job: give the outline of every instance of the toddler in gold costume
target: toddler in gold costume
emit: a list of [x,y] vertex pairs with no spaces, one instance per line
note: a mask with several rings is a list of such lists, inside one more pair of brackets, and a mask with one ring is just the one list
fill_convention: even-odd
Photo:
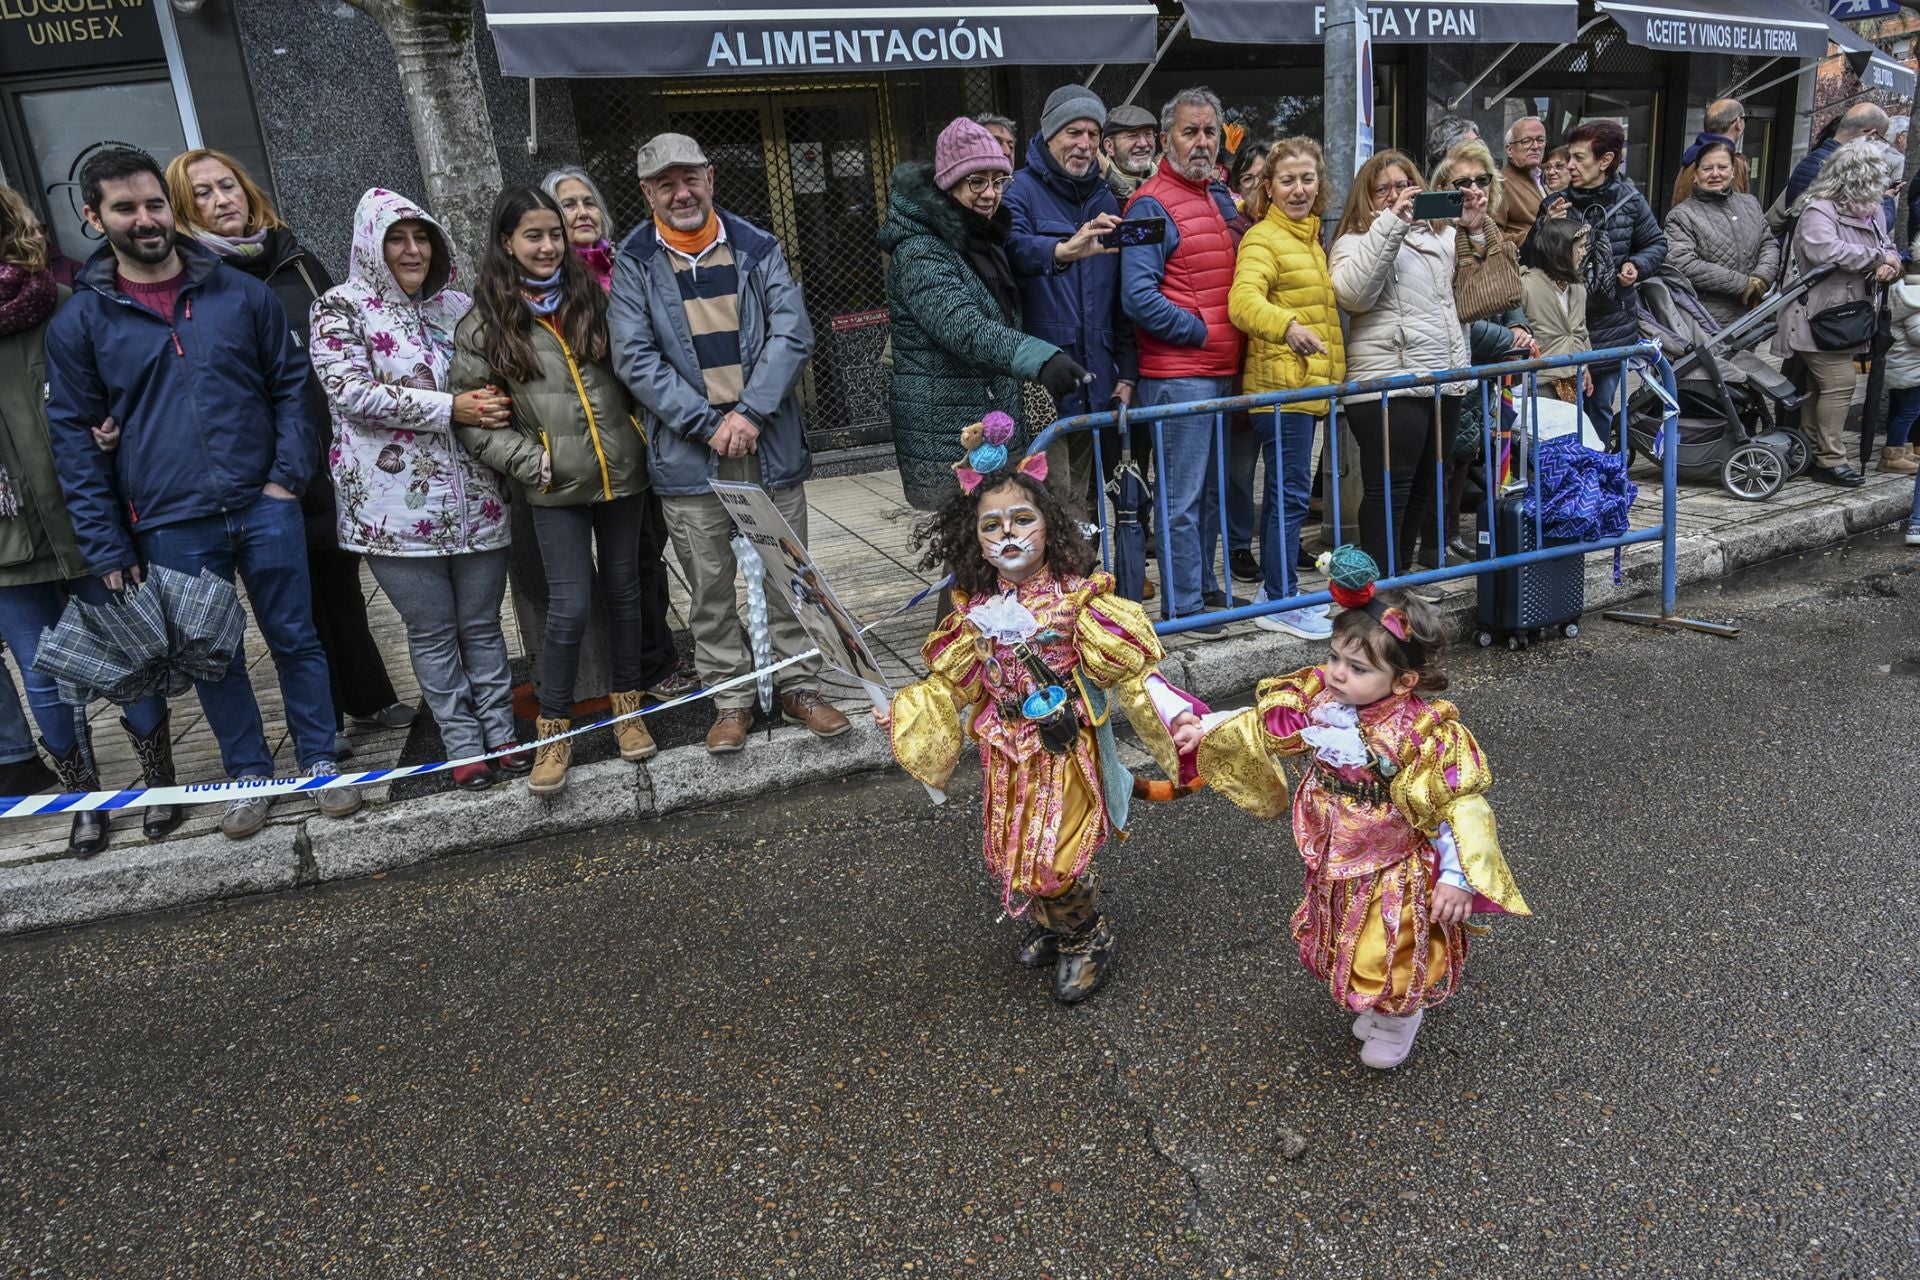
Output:
[[1124,834],[1134,781],[1116,752],[1111,716],[1117,705],[1170,778],[1191,783],[1205,705],[1172,688],[1154,672],[1164,652],[1140,605],[1115,595],[1112,577],[1094,571],[1095,554],[1045,480],[1045,456],[1009,461],[1012,420],[997,412],[961,435],[968,456],[956,467],[961,489],[915,533],[928,567],[952,572],[952,607],[923,647],[929,677],[896,693],[890,713],[876,713],[902,766],[931,788],[944,789],[969,735],[977,742],[984,773],[984,857],[1001,886],[1003,908],[1035,926],[1018,951],[1027,967],[1054,966],[1054,996],[1066,1004],[1084,999],[1103,984],[1115,954],[1114,928],[1096,907],[1090,862],[1111,833]]
[[1303,962],[1355,1019],[1363,1063],[1378,1070],[1396,1067],[1409,1055],[1424,1011],[1457,991],[1468,955],[1468,918],[1478,912],[1530,913],[1501,854],[1486,793],[1492,779],[1483,754],[1451,703],[1422,696],[1447,687],[1440,660],[1445,637],[1431,608],[1412,598],[1373,595],[1377,567],[1362,550],[1343,546],[1327,562],[1335,601],[1346,609],[1335,620],[1329,661],[1260,683],[1256,708],[1212,718],[1199,750],[1199,768],[1209,786],[1255,816],[1276,818],[1288,808],[1287,758],[1305,759],[1291,805],[1295,839],[1306,864],[1305,894],[1290,923]]

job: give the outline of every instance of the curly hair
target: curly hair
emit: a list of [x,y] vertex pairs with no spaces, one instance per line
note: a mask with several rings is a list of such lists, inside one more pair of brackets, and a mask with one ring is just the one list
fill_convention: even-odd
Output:
[[1019,488],[1031,499],[1046,525],[1046,566],[1057,578],[1084,576],[1092,571],[1098,560],[1076,521],[1050,486],[1014,469],[1011,462],[1008,468],[987,475],[972,493],[955,492],[930,516],[916,525],[913,531],[914,545],[923,552],[919,568],[930,571],[946,570],[952,573],[954,589],[972,598],[994,594],[998,588],[998,571],[981,552],[976,517],[981,502],[989,495],[1009,486]]
[[7,186],[0,185],[0,265],[16,266],[33,275],[47,269],[48,242],[43,233],[37,230],[40,225],[36,216],[19,193]]
[[1804,195],[1798,208],[1803,209],[1811,200],[1824,199],[1843,209],[1878,209],[1890,177],[1889,167],[1880,144],[1872,139],[1863,138],[1841,144],[1826,161]]
[[1435,693],[1445,690],[1450,684],[1443,665],[1446,635],[1440,616],[1431,605],[1407,593],[1391,590],[1380,592],[1376,598],[1405,615],[1409,623],[1410,637],[1422,651],[1424,659],[1418,668],[1407,666],[1404,652],[1396,637],[1364,609],[1346,609],[1334,619],[1332,640],[1349,638],[1357,642],[1376,666],[1391,672],[1395,678],[1410,673],[1418,675],[1415,692]]

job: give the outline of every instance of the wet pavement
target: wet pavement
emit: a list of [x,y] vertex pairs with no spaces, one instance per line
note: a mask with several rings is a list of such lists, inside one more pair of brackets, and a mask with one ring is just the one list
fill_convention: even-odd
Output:
[[1464,995],[1430,1017],[1409,1063],[1386,1076],[1362,1069],[1344,1019],[1300,968],[1285,929],[1301,878],[1290,836],[1206,794],[1141,811],[1134,838],[1101,858],[1123,954],[1111,986],[1077,1010],[1051,1004],[1043,976],[1018,969],[978,858],[977,772],[963,773],[943,811],[900,774],[764,797],[759,804],[437,864],[414,872],[0,944],[0,1274],[65,1276],[1120,1277],[1708,1275],[1893,1277],[1920,1274],[1920,1021],[1920,866],[1912,744],[1920,733],[1920,557],[1889,535],[1772,567],[1681,603],[1745,629],[1733,642],[1590,621],[1580,637],[1524,653],[1457,653],[1453,695],[1492,759],[1503,841],[1536,917],[1502,923],[1471,960]]

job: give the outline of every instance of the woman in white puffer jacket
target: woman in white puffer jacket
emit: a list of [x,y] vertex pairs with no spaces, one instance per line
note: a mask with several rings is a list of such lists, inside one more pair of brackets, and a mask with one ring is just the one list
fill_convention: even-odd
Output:
[[[1350,318],[1346,376],[1357,381],[1468,366],[1471,362],[1469,343],[1454,302],[1455,228],[1411,220],[1412,199],[1423,187],[1414,161],[1398,151],[1384,151],[1371,156],[1355,176],[1331,252],[1329,266],[1337,301]],[[1359,445],[1363,498],[1358,517],[1362,546],[1386,572],[1408,572],[1423,527],[1432,523],[1435,460],[1442,441],[1451,442],[1470,383],[1443,389],[1441,419],[1436,431],[1430,390],[1398,392],[1384,405],[1377,399],[1348,401],[1344,413]],[[1386,474],[1391,460],[1391,521],[1394,545],[1389,556]]]

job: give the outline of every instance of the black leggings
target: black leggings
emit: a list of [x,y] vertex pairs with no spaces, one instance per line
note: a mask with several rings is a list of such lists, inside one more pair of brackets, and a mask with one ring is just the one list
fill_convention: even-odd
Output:
[[[1378,398],[1352,402],[1346,408],[1347,419],[1358,443],[1363,493],[1358,519],[1362,547],[1373,557],[1384,575],[1411,572],[1415,550],[1423,536],[1431,542],[1435,480],[1434,470],[1440,439],[1451,441],[1459,421],[1460,397],[1442,397],[1439,430],[1436,434],[1431,395],[1391,397],[1384,419]],[[1388,494],[1385,470],[1391,460],[1391,507],[1394,548],[1391,563],[1387,554]]]

